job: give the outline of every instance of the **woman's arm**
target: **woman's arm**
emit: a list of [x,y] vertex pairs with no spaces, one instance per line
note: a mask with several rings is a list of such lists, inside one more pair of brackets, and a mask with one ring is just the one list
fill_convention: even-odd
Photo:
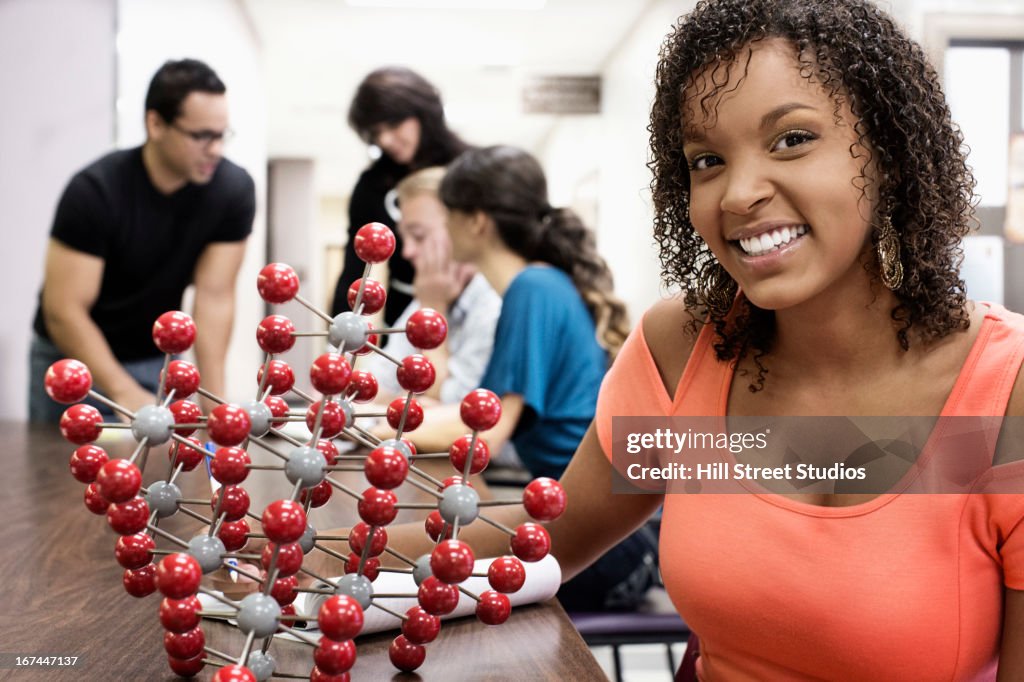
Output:
[[1002,641],[998,669],[997,682],[1007,682],[1024,680],[1024,591],[1007,589],[1006,594]]
[[[545,525],[552,538],[552,553],[561,564],[564,580],[571,578],[644,523],[662,504],[663,496],[642,494],[611,494],[612,468],[599,443],[595,428],[591,426],[561,479],[568,498],[566,510],[561,517]],[[459,531],[459,538],[469,544],[477,558],[493,557],[510,554],[509,537],[486,522],[478,520]],[[433,550],[434,544],[426,534],[422,523],[414,522],[387,526],[390,547],[414,559]],[[505,507],[484,508],[483,513],[489,518],[511,528],[532,520],[520,505]],[[315,553],[306,557],[317,565],[311,569],[324,575],[338,574],[338,561],[320,553]],[[324,543],[346,555],[349,549],[343,543]],[[395,566],[402,565],[385,553],[381,558],[385,564]],[[328,530],[323,533],[345,535],[345,531]]]

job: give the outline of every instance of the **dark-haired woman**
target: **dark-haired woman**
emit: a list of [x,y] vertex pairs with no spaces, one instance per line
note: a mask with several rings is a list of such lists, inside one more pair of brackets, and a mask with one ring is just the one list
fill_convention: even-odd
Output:
[[[503,417],[486,436],[492,445],[511,439],[523,464],[533,476],[560,477],[594,416],[599,387],[610,362],[630,330],[624,304],[614,296],[611,273],[597,251],[594,235],[572,210],[549,205],[545,176],[538,162],[529,154],[515,147],[499,146],[467,151],[450,165],[439,194],[449,211],[448,225],[454,260],[473,264],[503,299],[493,351],[480,385],[502,397]],[[657,548],[653,532],[644,527],[559,591],[559,598],[568,610],[634,609],[656,577]]]
[[[650,124],[656,237],[660,247],[664,281],[681,295],[654,305],[621,348],[602,385],[595,420],[561,479],[570,503],[563,515],[546,526],[565,576],[574,576],[663,507],[659,551],[663,582],[679,613],[701,640],[695,672],[701,680],[985,680],[1024,680],[1024,476],[1021,442],[1004,429],[1024,413],[1024,317],[996,305],[969,302],[959,272],[961,240],[971,227],[973,179],[934,68],[887,14],[869,0],[709,0],[678,21],[662,47]],[[663,494],[609,494],[616,471],[622,471],[611,422],[634,416],[730,420],[751,417],[896,417],[908,427],[924,416],[936,426],[923,434],[929,444],[955,444],[945,462],[923,447],[919,460],[885,459],[873,490],[786,491],[746,481],[736,494],[689,494],[684,484]],[[460,536],[480,557],[507,551],[507,538],[471,525]],[[388,538],[412,556],[429,549],[416,531],[392,528]],[[522,509],[495,509],[494,518],[510,528],[526,519]],[[948,482],[930,494],[910,494],[928,479]],[[979,428],[979,418],[1005,426],[999,439]],[[832,433],[816,442],[821,449],[844,439]],[[454,242],[473,222],[452,225]],[[1003,494],[978,494],[993,482]],[[497,219],[500,207],[476,204]],[[946,477],[951,464],[970,466]],[[901,476],[887,487],[885,473]]]
[[[364,265],[354,253],[355,232],[366,223],[379,222],[395,228],[395,186],[410,172],[426,167],[447,164],[469,146],[447,127],[440,93],[429,81],[408,68],[392,66],[374,70],[361,82],[351,103],[348,118],[350,126],[365,141],[381,150],[381,155],[359,178],[350,198],[348,236],[343,270],[337,284],[332,305],[332,315],[348,310],[347,292],[352,283],[362,275]],[[384,312],[386,323],[392,324],[411,301],[413,265],[403,258],[400,237],[396,234],[398,245],[389,265],[388,297]]]

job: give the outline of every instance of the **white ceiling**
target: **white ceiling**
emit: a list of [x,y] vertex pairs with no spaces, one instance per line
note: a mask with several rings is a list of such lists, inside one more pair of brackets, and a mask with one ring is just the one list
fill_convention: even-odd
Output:
[[263,47],[268,94],[269,150],[271,157],[310,157],[318,160],[318,183],[322,191],[339,194],[366,162],[365,149],[345,123],[349,101],[359,80],[372,69],[387,64],[403,64],[418,70],[441,89],[452,128],[476,144],[510,143],[536,150],[556,119],[549,115],[521,115],[520,91],[524,78],[537,75],[598,74],[612,52],[648,8],[652,0],[548,0],[542,10],[461,10],[373,9],[349,6],[344,0],[242,0]]

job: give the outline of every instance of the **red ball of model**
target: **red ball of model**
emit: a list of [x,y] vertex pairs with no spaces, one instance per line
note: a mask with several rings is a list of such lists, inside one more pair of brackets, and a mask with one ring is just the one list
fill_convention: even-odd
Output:
[[441,516],[439,511],[435,510],[430,512],[425,522],[425,529],[429,537],[435,542],[442,540],[442,533],[444,533],[443,539],[448,539],[452,537],[452,530],[451,526],[446,527],[445,522]]
[[379,385],[377,379],[369,372],[362,370],[354,370],[350,378],[349,387],[349,395],[351,399],[357,402],[370,402],[376,397],[379,389]]
[[287,577],[296,574],[302,566],[304,556],[300,543],[294,542],[278,546],[272,542],[265,545],[261,555],[261,566],[269,572],[274,549],[279,546],[277,557],[276,566],[280,577]]
[[182,471],[193,471],[205,458],[207,452],[200,441],[192,436],[186,439],[191,445],[178,441],[173,442],[168,451],[168,456],[175,466],[181,466]]
[[101,424],[103,420],[99,410],[91,405],[81,404],[75,404],[67,408],[60,419],[59,426],[62,436],[70,442],[79,445],[89,443],[96,440],[102,432]]
[[257,682],[257,679],[248,667],[233,664],[220,668],[210,682]]
[[306,502],[307,498],[311,498],[310,505],[313,509],[321,507],[329,501],[333,494],[333,489],[328,480],[325,480],[311,488],[300,490],[299,502],[304,505]]
[[460,583],[467,579],[472,572],[475,559],[472,551],[466,543],[458,540],[443,540],[436,545],[430,556],[430,567],[433,575],[443,582],[450,584]]
[[310,682],[351,682],[351,676],[348,672],[337,675],[331,675],[314,666],[311,671],[309,678]]
[[296,589],[298,586],[298,579],[293,575],[279,578],[275,581],[271,589],[270,596],[276,600],[279,605],[284,606],[288,605],[294,602],[298,595]]
[[328,674],[336,675],[348,672],[354,664],[356,659],[356,650],[354,642],[350,639],[339,641],[323,636],[315,650],[313,655],[316,667]]
[[409,468],[409,464],[406,458],[397,449],[387,446],[376,448],[368,455],[364,465],[364,473],[370,484],[378,488],[389,490],[397,487],[405,481]]
[[70,459],[69,466],[73,477],[77,480],[84,483],[91,483],[95,481],[101,468],[109,459],[107,453],[100,447],[93,445],[83,445],[74,451]]
[[189,631],[197,627],[201,619],[198,613],[202,605],[196,596],[190,596],[183,599],[176,599],[164,598],[159,608],[159,618],[163,627],[170,632],[181,633]]
[[216,511],[219,502],[219,513],[223,515],[227,522],[239,521],[246,515],[250,506],[250,498],[248,492],[242,487],[235,485],[229,485],[220,488],[211,496],[211,509]]
[[219,404],[211,411],[207,423],[207,430],[211,440],[221,446],[235,446],[242,442],[249,434],[251,426],[251,420],[247,412],[239,406],[230,404]]
[[[366,343],[360,348],[353,351],[354,355],[359,356],[367,355],[373,352],[371,345],[379,348],[381,345],[380,335],[376,333],[370,333]],[[368,327],[372,330],[372,324],[368,323]]]
[[138,493],[141,487],[142,479],[141,473],[136,465],[125,459],[113,459],[102,465],[96,479],[97,490],[108,501],[114,503],[120,503],[134,498]]
[[[449,448],[449,461],[458,472],[464,472],[470,445],[473,439],[472,435],[468,434],[457,438]],[[477,437],[473,450],[472,462],[470,468],[470,474],[479,473],[488,467],[490,454],[488,445],[482,438]]]
[[241,483],[247,478],[249,471],[248,466],[252,462],[246,450],[235,447],[224,447],[217,450],[210,464],[210,471],[215,480],[224,485],[233,485]]
[[321,437],[326,438],[331,438],[340,434],[346,425],[345,414],[340,404],[330,400],[314,402],[307,410],[305,422],[311,433],[315,431],[317,414],[320,410],[321,402],[324,406],[320,421]]
[[65,404],[74,403],[84,399],[87,395],[92,385],[91,373],[85,364],[77,360],[71,359],[62,359],[52,364],[47,370],[44,377],[44,386],[47,393],[54,401]]
[[433,385],[436,377],[436,371],[432,364],[425,356],[417,354],[405,357],[396,372],[397,379],[402,388],[413,393],[423,393]]
[[[265,386],[269,388],[272,395],[281,395],[291,390],[295,382],[295,377],[293,369],[286,362],[279,360],[271,360],[266,366],[266,381]],[[261,366],[257,373],[257,385],[263,385],[264,377],[264,366]]]
[[363,499],[358,502],[357,507],[360,518],[365,522],[373,526],[386,526],[394,520],[397,514],[397,497],[390,490],[383,490],[372,487],[367,489],[362,493]]
[[[384,306],[386,302],[386,291],[384,286],[378,281],[367,278],[363,293],[361,314],[366,315],[372,315],[380,311]],[[347,292],[347,301],[351,310],[355,311],[359,288],[363,280],[361,278],[355,280],[350,286]]]
[[294,542],[301,538],[306,529],[307,521],[305,511],[301,505],[291,500],[282,499],[270,503],[265,509],[261,518],[264,532],[271,541],[280,544],[286,544]]
[[168,394],[173,389],[175,398],[184,399],[196,393],[200,385],[200,374],[196,366],[189,362],[181,360],[173,360],[168,365],[165,380],[165,390]]
[[524,523],[516,528],[510,543],[513,553],[523,561],[534,562],[541,560],[550,552],[550,536],[542,526],[534,523]]
[[153,341],[161,352],[173,354],[182,353],[192,347],[196,337],[196,325],[190,316],[180,311],[169,311],[160,315],[154,324],[152,331]]
[[414,312],[409,318],[406,327],[406,335],[408,340],[414,347],[422,349],[433,349],[441,345],[447,337],[448,327],[445,317],[434,309],[424,308]]
[[389,657],[393,665],[400,670],[407,672],[411,672],[421,666],[425,659],[426,651],[423,646],[412,643],[403,635],[398,635],[389,648]]
[[323,602],[318,613],[318,624],[322,633],[329,638],[339,641],[351,639],[358,635],[363,628],[365,617],[361,605],[354,599],[347,595],[335,595]]
[[202,653],[205,645],[205,635],[201,627],[197,626],[192,629],[181,633],[169,631],[164,633],[164,644],[165,650],[171,657],[182,659],[190,659]]
[[296,338],[294,334],[296,330],[294,324],[289,318],[279,315],[270,315],[261,321],[257,327],[256,334],[257,343],[264,352],[274,354],[284,353],[294,346]]
[[465,485],[471,487],[473,487],[472,483],[464,480],[462,476],[458,475],[452,475],[442,480],[438,490],[443,491],[452,485]]
[[156,578],[156,586],[164,596],[173,599],[183,599],[189,596],[195,595],[198,590],[202,576],[201,568],[197,560],[188,554],[176,553],[165,556],[157,565]]
[[[177,400],[168,406],[176,424],[198,424],[202,413],[201,409],[197,403],[185,399]],[[184,428],[176,428],[175,433],[182,436],[189,436],[196,431],[196,427],[186,427]]]
[[99,515],[105,515],[111,503],[107,499],[102,496],[97,487],[96,483],[90,483],[86,488],[84,495],[84,501],[85,505],[90,512]]
[[[419,402],[412,398],[400,398],[395,399],[389,403],[386,413],[386,418],[388,423],[392,428],[397,430],[402,421],[402,416],[405,412],[405,419],[403,427],[403,432],[413,431],[422,424],[424,417],[423,409]],[[405,411],[407,399],[409,405],[407,414]]]
[[[368,558],[363,563],[361,556],[350,552],[344,566],[344,574],[360,573],[365,577],[372,582],[378,577],[381,564],[380,560],[375,557]],[[360,572],[359,565],[362,561],[362,569]]]
[[[362,554],[366,543],[370,533],[370,527],[365,523],[361,522],[352,527],[349,533],[348,543],[353,552],[358,555]],[[377,526],[374,530],[373,537],[369,553],[370,557],[378,556],[383,553],[388,540],[386,529]]]
[[418,590],[417,597],[420,606],[431,615],[440,616],[450,613],[456,608],[459,600],[459,589],[454,585],[446,584],[433,576],[429,576],[423,581]]
[[476,614],[480,621],[489,625],[497,625],[505,622],[508,618],[511,612],[511,606],[509,598],[505,595],[495,591],[486,591],[482,593],[476,607]]
[[493,589],[502,593],[515,593],[523,586],[526,576],[524,567],[520,560],[515,557],[505,556],[494,559],[488,569],[488,581]]
[[265,398],[263,402],[268,406],[274,418],[271,422],[271,427],[277,429],[283,428],[287,423],[286,419],[289,415],[289,406],[286,400],[277,396],[271,395]]
[[535,520],[550,521],[560,516],[566,508],[566,494],[563,488],[557,481],[542,476],[530,482],[525,489],[523,495],[523,503],[526,510]]
[[273,263],[263,267],[257,277],[257,288],[260,295],[266,302],[275,304],[284,303],[294,298],[299,289],[299,279],[293,268],[285,264]]
[[351,374],[351,368],[349,364],[341,354],[333,353],[324,353],[313,362],[310,369],[310,379],[314,388],[326,395],[335,395],[341,393],[348,385]]
[[247,534],[251,532],[248,522],[243,518],[233,522],[226,522],[221,524],[221,528],[217,536],[221,539],[225,546],[226,551],[233,552],[242,549],[247,543]]
[[131,596],[141,598],[153,593],[156,589],[155,578],[157,568],[155,564],[149,564],[135,570],[126,570],[123,575],[122,581],[125,589]]
[[320,451],[328,465],[332,465],[336,464],[337,460],[340,455],[339,451],[332,441],[323,439],[319,439],[315,447],[319,451]]
[[172,671],[179,676],[188,678],[197,675],[205,666],[204,655],[200,655],[190,659],[178,659],[172,656],[168,656],[168,664]]
[[155,545],[153,538],[143,532],[132,535],[124,535],[119,538],[115,547],[115,558],[122,567],[133,570],[138,569],[152,562]]
[[501,416],[501,402],[497,395],[490,391],[483,389],[475,389],[465,396],[460,406],[460,414],[463,422],[471,429],[475,431],[485,431],[495,427]]
[[440,631],[441,623],[440,619],[429,613],[419,606],[413,606],[406,613],[406,618],[403,622],[401,628],[402,634],[411,642],[415,644],[425,644],[434,640]]
[[358,230],[354,239],[354,248],[358,257],[366,263],[379,263],[387,261],[394,252],[396,245],[396,239],[391,229],[386,225],[377,222],[364,225]]

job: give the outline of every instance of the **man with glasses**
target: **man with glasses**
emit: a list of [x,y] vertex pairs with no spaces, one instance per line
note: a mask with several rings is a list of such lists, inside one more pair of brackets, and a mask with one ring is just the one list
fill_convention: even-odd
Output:
[[152,78],[145,100],[146,141],[141,147],[109,153],[73,176],[60,199],[51,230],[30,355],[29,420],[56,422],[65,408],[49,399],[42,386],[45,369],[56,359],[73,356],[89,365],[99,391],[132,410],[154,402],[163,360],[150,337],[154,321],[163,312],[180,308],[186,286],[195,284],[193,315],[198,331],[194,349],[204,388],[223,396],[225,357],[233,320],[235,283],[255,214],[254,182],[247,172],[222,156],[229,131],[225,86],[213,70],[200,61],[187,59],[165,63]]

